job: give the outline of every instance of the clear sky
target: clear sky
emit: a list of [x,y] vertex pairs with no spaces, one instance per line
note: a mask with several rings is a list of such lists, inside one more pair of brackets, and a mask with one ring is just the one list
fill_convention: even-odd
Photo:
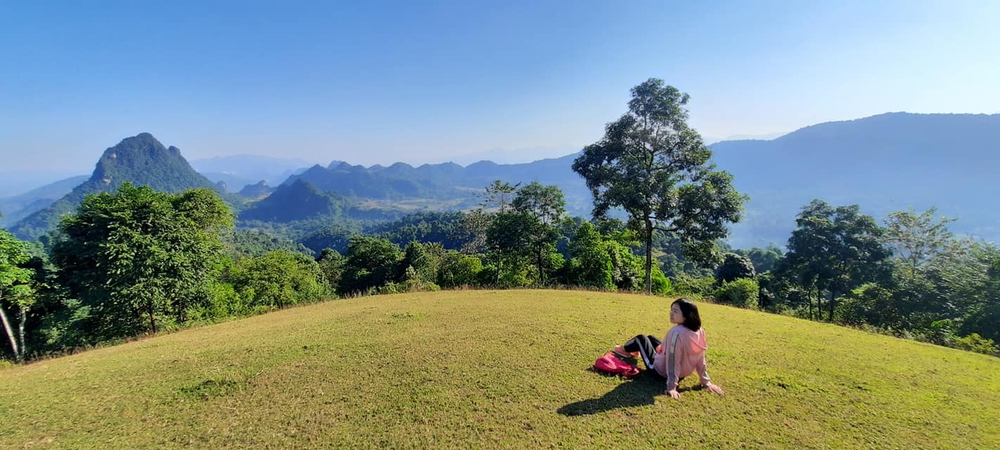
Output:
[[335,159],[364,164],[439,162],[492,152],[514,152],[525,160],[564,155],[600,138],[604,124],[623,114],[631,86],[655,76],[691,94],[691,123],[708,138],[783,132],[819,122],[858,118],[890,111],[1000,113],[1000,1],[657,1],[508,1],[400,2],[16,1],[0,0],[0,172],[47,167],[88,173],[104,149],[145,130],[192,159],[234,154],[263,154],[326,163]]

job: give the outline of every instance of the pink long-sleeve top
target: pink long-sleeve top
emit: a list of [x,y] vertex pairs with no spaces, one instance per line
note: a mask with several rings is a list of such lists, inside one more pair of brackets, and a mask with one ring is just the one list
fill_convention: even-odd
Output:
[[705,353],[707,346],[704,328],[694,332],[682,325],[676,325],[669,330],[662,344],[661,351],[655,354],[654,361],[654,368],[659,374],[667,379],[667,391],[676,389],[679,379],[688,376],[697,370],[702,386],[708,386],[710,381],[706,365]]

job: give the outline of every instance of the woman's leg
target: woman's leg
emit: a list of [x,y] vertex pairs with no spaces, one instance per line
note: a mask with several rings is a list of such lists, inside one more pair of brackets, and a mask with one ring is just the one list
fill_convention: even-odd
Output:
[[647,338],[653,347],[654,349],[659,346],[661,345],[661,341],[659,339],[652,335],[647,335]]
[[[623,348],[629,352],[639,352],[647,369],[653,369],[653,363],[656,344],[652,343],[650,340],[650,336],[642,335],[638,335],[626,342]],[[654,342],[657,339],[653,338]]]

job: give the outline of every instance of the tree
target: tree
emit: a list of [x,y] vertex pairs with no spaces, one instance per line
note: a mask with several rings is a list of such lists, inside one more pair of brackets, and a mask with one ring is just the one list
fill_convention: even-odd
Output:
[[932,207],[918,216],[911,207],[908,211],[891,211],[885,221],[885,242],[893,250],[894,256],[903,261],[913,275],[936,256],[946,250],[953,237],[952,233],[947,229],[947,224],[956,220],[944,217],[935,219],[936,207]]
[[316,260],[322,272],[327,285],[331,291],[336,291],[342,276],[344,268],[345,260],[339,252],[330,248],[325,248]]
[[608,248],[601,235],[591,223],[585,222],[578,229],[570,245],[570,251],[572,256],[571,263],[574,270],[570,282],[583,286],[590,286],[602,289],[614,289],[615,285],[612,276],[612,261]]
[[652,291],[652,239],[655,230],[676,234],[682,239],[686,257],[703,263],[713,260],[714,240],[728,236],[726,224],[740,221],[744,197],[731,186],[732,177],[727,171],[716,171],[711,161],[712,152],[703,142],[700,135],[687,124],[688,112],[685,108],[690,96],[658,79],[650,79],[632,89],[628,112],[615,122],[607,124],[604,138],[585,148],[582,155],[574,161],[573,170],[583,177],[594,198],[594,219],[604,218],[613,208],[622,208],[629,215],[631,227],[641,231],[646,250],[645,279],[647,293]]
[[[883,231],[871,216],[861,214],[859,205],[832,207],[822,200],[814,200],[802,209],[796,220],[797,227],[788,241],[788,251],[782,265],[782,272],[791,276],[803,287],[817,292],[817,314],[821,317],[821,291],[828,294],[829,317],[832,321],[837,298],[867,282],[876,280],[883,272],[882,262],[890,255],[881,242]],[[809,302],[810,312],[813,305]]]
[[514,211],[527,215],[530,219],[528,227],[519,231],[527,235],[530,250],[535,259],[540,283],[545,283],[545,264],[547,256],[556,251],[555,245],[558,238],[557,224],[565,217],[565,199],[562,191],[556,185],[544,186],[537,182],[533,182],[518,190],[512,204]]
[[115,194],[105,193],[85,197],[76,214],[65,217],[60,225],[61,238],[52,248],[52,260],[60,270],[60,280],[74,297],[90,307],[95,336],[102,338],[124,337],[144,332],[157,332],[159,318],[185,322],[188,309],[200,302],[208,302],[214,269],[221,254],[221,231],[232,227],[232,213],[215,192],[207,189],[195,189],[176,194],[160,193],[146,186],[136,187],[124,182]]
[[716,275],[719,284],[725,283],[744,278],[752,278],[756,277],[756,272],[750,259],[735,253],[725,253],[723,264],[719,266]]
[[401,253],[398,247],[386,239],[362,236],[356,236],[351,238],[347,251],[345,264],[341,282],[338,286],[338,294],[365,293],[371,288],[381,286],[396,279],[398,271],[398,264],[402,257]]
[[[34,302],[34,290],[30,283],[34,274],[33,270],[21,266],[29,261],[30,257],[27,249],[27,245],[5,230],[0,230],[0,319],[11,345],[12,352],[16,360],[21,361],[26,356],[27,350],[25,335],[25,325],[28,310]],[[18,328],[16,335],[12,325],[5,311],[5,303],[17,310]]]
[[753,248],[749,250],[735,250],[734,253],[744,256],[750,259],[756,273],[761,274],[772,270],[777,267],[779,262],[783,256],[783,251],[772,243],[763,249],[759,248]]
[[531,242],[530,235],[526,230],[530,230],[535,224],[533,218],[525,213],[513,211],[494,214],[486,234],[487,249],[491,253],[495,272],[493,281],[494,285],[515,286],[527,283],[526,275],[522,272],[531,265],[526,262],[526,255],[530,255]]
[[485,192],[482,197],[481,206],[483,209],[490,210],[495,209],[500,213],[506,212],[515,196],[520,183],[512,185],[508,182],[503,182],[500,180],[495,180],[493,183],[486,187]]

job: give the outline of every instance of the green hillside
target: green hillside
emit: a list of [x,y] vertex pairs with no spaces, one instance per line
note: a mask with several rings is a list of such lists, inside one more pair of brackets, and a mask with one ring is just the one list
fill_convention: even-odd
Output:
[[0,448],[296,447],[475,448],[576,447],[611,448],[1000,448],[1000,404],[1000,359],[870,334],[841,327],[702,303],[702,315],[709,339],[709,368],[715,382],[727,390],[726,398],[691,389],[697,380],[685,379],[679,402],[662,394],[663,382],[645,373],[629,381],[588,371],[597,356],[637,332],[664,334],[669,300],[664,298],[571,291],[460,291],[359,298],[298,308],[0,370]]

